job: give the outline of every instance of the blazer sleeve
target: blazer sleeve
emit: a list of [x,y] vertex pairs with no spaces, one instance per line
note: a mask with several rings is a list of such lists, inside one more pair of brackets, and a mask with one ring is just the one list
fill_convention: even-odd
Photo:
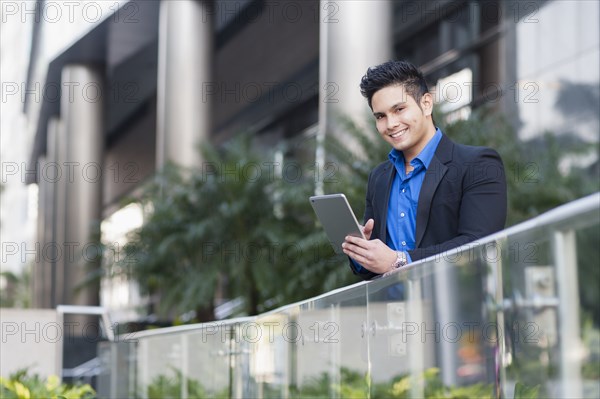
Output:
[[[503,229],[505,225],[507,210],[507,193],[505,173],[502,161],[498,153],[492,149],[479,147],[475,157],[464,163],[462,178],[462,190],[458,215],[443,215],[457,219],[457,225],[456,234],[441,242],[409,251],[411,258],[415,261],[444,252],[479,239]],[[445,220],[437,220],[430,218],[427,228],[432,229],[440,228],[435,224],[445,223]]]

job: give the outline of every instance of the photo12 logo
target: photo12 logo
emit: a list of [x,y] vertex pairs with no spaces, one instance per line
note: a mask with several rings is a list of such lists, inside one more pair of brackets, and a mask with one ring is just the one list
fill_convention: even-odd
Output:
[[340,329],[338,324],[334,322],[322,322],[316,321],[308,325],[301,325],[300,323],[292,321],[287,322],[267,321],[262,322],[249,322],[238,324],[229,324],[218,322],[212,322],[203,324],[201,328],[202,343],[213,342],[226,343],[231,341],[253,343],[264,342],[273,343],[280,340],[293,344],[318,343],[323,343],[328,344],[335,343],[339,343],[339,333]]
[[88,23],[97,23],[110,16],[116,21],[120,21],[124,23],[138,23],[139,6],[136,2],[114,1],[9,1],[1,1],[0,6],[3,24],[13,21],[21,23],[45,23],[49,24],[64,23],[72,24],[80,21],[84,21]]
[[139,174],[140,168],[138,164],[134,162],[128,162],[122,163],[116,162],[109,165],[103,165],[98,162],[84,162],[67,161],[63,162],[37,162],[31,165],[24,162],[1,162],[1,183],[6,185],[9,181],[18,179],[23,184],[30,180],[55,184],[62,181],[71,184],[76,182],[95,183],[99,183],[102,181],[109,181],[116,184],[132,184],[139,183],[141,177]]

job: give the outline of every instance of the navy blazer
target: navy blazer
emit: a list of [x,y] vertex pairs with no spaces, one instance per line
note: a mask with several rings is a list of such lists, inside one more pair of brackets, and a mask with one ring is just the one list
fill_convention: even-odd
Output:
[[[416,219],[415,249],[408,251],[413,262],[457,247],[504,229],[507,211],[507,194],[504,167],[499,155],[494,149],[457,144],[443,135],[425,175],[419,195]],[[375,225],[370,239],[379,239],[385,243],[387,238],[387,225],[388,203],[393,180],[397,171],[389,160],[382,163],[371,171],[368,182],[364,222],[373,217]],[[366,280],[378,275],[363,268],[358,274]]]

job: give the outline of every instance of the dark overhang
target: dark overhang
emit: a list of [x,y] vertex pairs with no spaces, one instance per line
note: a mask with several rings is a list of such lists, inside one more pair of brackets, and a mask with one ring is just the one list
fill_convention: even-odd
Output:
[[[105,113],[105,140],[112,140],[130,122],[135,119],[153,97],[156,91],[157,81],[159,15],[160,0],[130,0],[87,33],[49,63],[46,78],[40,98],[41,106],[28,170],[36,170],[39,157],[45,155],[47,150],[47,128],[50,118],[60,115],[60,100],[61,76],[63,68],[70,64],[96,65],[104,70],[105,88],[103,94],[108,101],[104,101]],[[244,29],[266,6],[265,0],[197,0],[206,2],[211,7],[215,7],[212,11],[215,31],[214,43],[216,51]],[[26,184],[35,183],[37,173],[27,174]],[[34,52],[30,61],[29,71],[33,69],[37,52]],[[33,100],[32,96],[26,96],[24,106],[27,111],[29,101]],[[34,35],[32,46],[37,48],[38,35]],[[28,75],[27,88],[36,83],[31,81],[32,77]],[[39,26],[33,29],[40,32]]]
[[[60,115],[60,90],[62,86],[61,77],[63,68],[70,64],[96,65],[105,72],[105,89],[103,93],[111,101],[105,101],[106,122],[105,135],[109,136],[132,113],[143,104],[145,99],[156,90],[156,71],[159,1],[132,0],[127,2],[55,58],[49,63],[45,80],[38,98],[41,103],[40,111],[30,161],[30,169],[37,169],[37,160],[47,152],[47,128],[50,118]],[[36,182],[36,174],[28,174],[27,184]],[[30,95],[25,98],[25,110],[35,98]],[[35,83],[28,76],[27,87]],[[127,99],[127,93],[134,93],[136,97]],[[36,62],[34,57],[29,64]],[[124,101],[112,101],[113,98]]]

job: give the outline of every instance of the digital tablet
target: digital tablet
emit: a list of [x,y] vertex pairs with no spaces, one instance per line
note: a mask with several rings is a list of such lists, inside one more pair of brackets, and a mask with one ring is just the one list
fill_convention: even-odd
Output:
[[365,238],[354,214],[344,194],[330,194],[328,195],[312,196],[310,199],[311,204],[326,233],[331,244],[338,255],[343,253],[341,245],[345,240],[345,236],[350,235]]

